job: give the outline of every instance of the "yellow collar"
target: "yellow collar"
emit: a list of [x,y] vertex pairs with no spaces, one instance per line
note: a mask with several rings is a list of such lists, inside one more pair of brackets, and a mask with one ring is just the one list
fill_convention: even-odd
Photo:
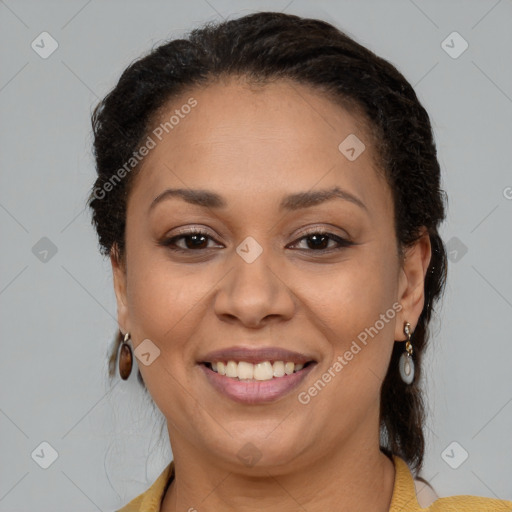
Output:
[[[408,466],[404,460],[398,456],[394,455],[392,457],[396,472],[390,508],[389,512],[402,512],[406,510],[409,512],[416,512],[422,510],[417,500],[416,495],[413,477]],[[117,512],[160,512],[161,506],[161,502],[165,493],[167,485],[174,477],[174,461],[171,461],[164,469],[148,490],[135,498]]]

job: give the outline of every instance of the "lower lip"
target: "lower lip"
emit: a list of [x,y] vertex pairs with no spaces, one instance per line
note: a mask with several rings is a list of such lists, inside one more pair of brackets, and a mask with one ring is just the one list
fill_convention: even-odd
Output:
[[291,392],[295,388],[299,386],[316,364],[311,362],[309,365],[300,370],[289,375],[264,381],[248,380],[241,380],[220,375],[201,363],[200,366],[209,382],[216,390],[234,401],[246,404],[256,404],[274,402]]

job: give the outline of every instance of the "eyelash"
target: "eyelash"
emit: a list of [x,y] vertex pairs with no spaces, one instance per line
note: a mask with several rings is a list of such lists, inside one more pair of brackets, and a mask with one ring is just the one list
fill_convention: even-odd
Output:
[[[349,240],[333,234],[327,231],[320,229],[315,229],[305,233],[292,244],[295,244],[314,235],[326,236],[340,245],[338,247],[327,249],[299,249],[307,252],[326,253],[343,249],[351,246],[355,244]],[[199,229],[191,229],[191,230],[183,232],[173,237],[162,240],[161,245],[166,247],[175,252],[181,253],[200,252],[198,251],[208,250],[208,248],[204,249],[185,249],[178,247],[176,247],[175,242],[181,239],[196,235],[202,235],[212,240],[208,233]]]

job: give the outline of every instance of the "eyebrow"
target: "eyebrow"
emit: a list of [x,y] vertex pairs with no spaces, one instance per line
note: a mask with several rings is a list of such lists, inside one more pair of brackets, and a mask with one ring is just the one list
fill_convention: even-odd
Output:
[[[284,210],[293,211],[298,209],[311,207],[336,198],[344,200],[354,204],[367,211],[366,205],[359,198],[347,191],[336,187],[328,189],[295,193],[282,198],[279,208],[280,211]],[[211,208],[222,209],[227,207],[227,202],[223,197],[216,193],[211,191],[200,189],[180,189],[167,189],[158,195],[152,202],[149,208],[149,212],[158,204],[165,200],[172,198],[179,198],[191,204],[203,207]]]

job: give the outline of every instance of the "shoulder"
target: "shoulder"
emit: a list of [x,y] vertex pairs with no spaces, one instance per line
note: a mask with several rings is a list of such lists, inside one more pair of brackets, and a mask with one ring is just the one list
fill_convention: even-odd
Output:
[[158,477],[147,490],[133,499],[126,505],[120,509],[115,512],[160,512],[162,499],[169,484],[174,477],[174,463],[172,460],[162,471]]
[[148,492],[147,490],[146,492],[139,495],[135,498],[133,499],[127,504],[120,509],[116,510],[116,512],[140,512],[142,503],[146,496]]
[[469,495],[459,495],[447,497],[439,497],[428,482],[419,477],[414,478],[405,460],[398,456],[393,454],[393,460],[396,469],[394,489],[390,508],[390,512],[512,512],[512,501]]
[[436,500],[427,508],[422,510],[430,512],[512,512],[512,501],[483,497],[464,495],[458,495],[460,496],[455,496],[440,498]]

